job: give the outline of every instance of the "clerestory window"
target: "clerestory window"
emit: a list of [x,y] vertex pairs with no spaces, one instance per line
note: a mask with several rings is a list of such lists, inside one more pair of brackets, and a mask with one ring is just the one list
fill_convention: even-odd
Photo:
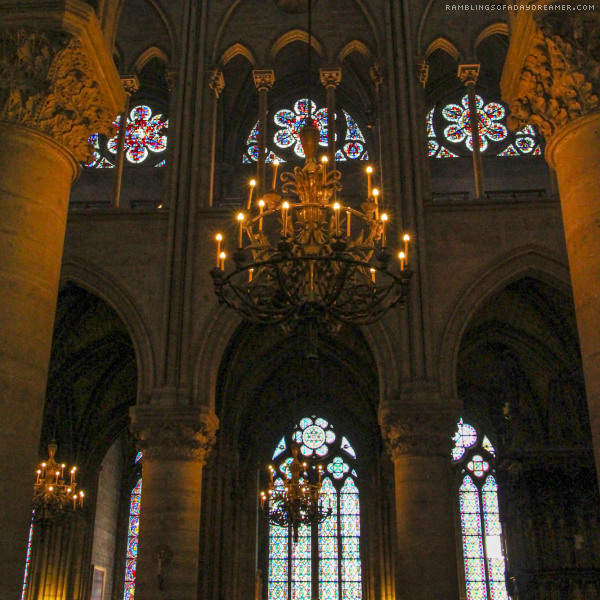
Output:
[[[277,473],[274,485],[283,486],[286,473],[292,460],[290,448],[292,440],[300,444],[299,456],[307,463],[309,469],[322,465],[325,473],[322,489],[324,496],[323,502],[332,507],[332,514],[320,525],[302,526],[299,531],[299,540],[295,544],[290,529],[270,524],[269,539],[268,600],[308,600],[317,596],[323,600],[362,600],[362,590],[360,543],[360,504],[355,465],[356,453],[347,438],[334,432],[333,426],[324,419],[313,416],[302,419],[291,436],[284,436],[277,446],[273,455],[274,467]],[[316,593],[310,593],[314,585]],[[317,544],[311,543],[316,538]]]
[[[142,477],[140,476],[130,495],[129,514],[127,537],[124,594],[124,600],[134,600],[136,573],[136,568],[138,548],[139,526],[140,509],[141,503]],[[142,457],[142,453],[138,452],[135,459],[136,465]]]

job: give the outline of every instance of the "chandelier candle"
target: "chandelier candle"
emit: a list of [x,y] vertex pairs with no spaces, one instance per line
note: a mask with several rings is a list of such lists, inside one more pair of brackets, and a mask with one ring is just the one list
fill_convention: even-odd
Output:
[[262,216],[264,208],[265,205],[264,200],[261,199],[258,204],[259,204],[259,213],[261,217],[259,220],[259,230],[262,231],[263,227],[263,221]]
[[410,240],[410,238],[408,234],[405,234],[403,238],[404,242],[404,257],[407,264],[408,264],[408,243]]
[[386,226],[388,218],[387,213],[386,215],[385,213],[381,215],[382,227],[382,232],[381,236],[382,242],[382,250],[386,248]]
[[324,156],[323,156],[321,160],[322,160],[323,168],[323,173],[324,179],[326,179],[327,173],[327,167],[328,159],[326,155]]
[[222,271],[224,271],[225,265],[225,260],[226,256],[225,252],[221,252],[220,255],[220,267]]
[[247,206],[247,210],[251,210],[251,203],[253,195],[254,187],[255,189],[256,181],[251,179],[250,184],[250,188]]
[[378,200],[379,192],[377,188],[376,188],[372,190],[372,194],[373,200],[376,206],[375,213],[375,217],[377,221],[379,218],[379,207]]
[[351,212],[349,209],[347,212],[347,237],[350,238],[351,236]]
[[340,207],[339,203],[335,203],[334,205],[335,217],[335,225],[336,235],[338,236],[340,235],[339,222]]
[[289,205],[287,201],[282,203],[282,211],[283,231],[283,237],[287,237],[287,220]]
[[217,250],[216,267],[218,268],[220,263],[221,245],[222,237],[221,233],[216,235],[217,246]]
[[[273,174],[272,189],[276,189],[277,172],[279,164],[279,160],[275,159],[273,162],[273,168],[274,166]],[[247,207],[250,208],[250,206]]]
[[243,233],[244,219],[245,217],[243,213],[239,213],[237,219],[238,217],[239,225],[238,246],[238,248],[242,249],[243,237]]
[[399,256],[401,268],[400,266],[402,272],[404,270],[405,260],[405,253],[400,251]]
[[365,170],[367,171],[368,191],[368,198],[371,198],[372,196],[371,178],[373,170],[371,166],[370,166]]

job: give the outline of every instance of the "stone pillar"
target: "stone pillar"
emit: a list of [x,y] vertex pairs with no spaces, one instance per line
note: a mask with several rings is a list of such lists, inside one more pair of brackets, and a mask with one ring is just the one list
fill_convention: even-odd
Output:
[[266,191],[265,184],[266,147],[267,131],[267,99],[268,91],[272,86],[275,80],[274,71],[270,70],[253,70],[254,81],[259,93],[259,134],[258,147],[259,151],[257,175],[258,193],[258,199],[262,198]]
[[330,169],[335,169],[336,141],[335,101],[335,92],[337,87],[341,81],[342,75],[341,68],[321,68],[320,73],[321,83],[326,87],[327,101],[327,111],[328,117],[327,121],[328,137],[328,160],[330,164]]
[[478,111],[476,100],[475,85],[479,76],[480,64],[471,64],[469,65],[459,65],[458,73],[458,77],[467,87],[470,121],[473,145],[473,159],[475,190],[475,195],[476,199],[480,199],[484,198],[483,166],[481,154]]
[[2,65],[0,87],[0,291],[0,457],[4,470],[0,491],[0,555],[3,561],[2,598],[17,600],[21,597],[34,479],[39,443],[70,187],[78,173],[80,160],[85,160],[91,152],[87,139],[94,132],[109,133],[112,121],[122,108],[125,95],[91,6],[77,0],[62,0],[25,3],[18,0],[0,0],[0,61]]
[[600,231],[598,227],[600,214],[600,63],[592,53],[600,33],[600,16],[597,12],[554,13],[545,11],[539,15],[519,10],[513,22],[511,41],[501,83],[503,98],[508,102],[511,112],[508,123],[512,130],[518,130],[527,125],[533,125],[547,140],[546,159],[557,174],[586,387],[597,473],[600,474]]
[[213,206],[214,199],[215,175],[215,167],[216,155],[215,157],[216,145],[217,122],[219,98],[225,86],[225,82],[223,72],[215,69],[209,73],[209,84],[215,95],[213,101],[212,119],[211,146],[210,157],[211,155],[209,182],[209,205]]
[[382,410],[380,420],[383,436],[394,464],[396,513],[398,541],[396,590],[398,597],[414,600],[457,600],[459,596],[457,567],[456,538],[453,505],[456,494],[451,458],[452,438],[456,425],[455,414],[444,407],[410,406],[403,409]]
[[[159,596],[165,600],[198,600],[198,566],[199,562],[202,471],[205,459],[213,444],[218,424],[218,417],[197,407],[137,406],[131,409],[132,429],[138,441],[138,449],[143,452],[143,478],[135,596],[137,600],[154,600]],[[163,556],[162,565],[158,561],[159,556]]]

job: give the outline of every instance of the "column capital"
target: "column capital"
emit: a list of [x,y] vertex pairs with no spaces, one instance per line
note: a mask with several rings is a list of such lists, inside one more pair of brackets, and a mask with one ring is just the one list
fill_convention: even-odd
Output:
[[137,446],[144,456],[144,461],[163,460],[198,461],[203,465],[214,444],[219,421],[215,414],[197,407],[149,406],[135,406],[130,409],[131,429],[137,440]]
[[425,58],[422,59],[417,62],[418,70],[418,78],[421,84],[425,87],[428,80],[430,67]]
[[274,83],[275,79],[275,75],[273,70],[267,69],[262,70],[253,70],[253,76],[255,85],[258,90],[266,89],[267,90],[271,88]]
[[379,86],[382,84],[384,79],[381,67],[377,62],[370,69],[370,76],[375,86],[377,91],[379,90]]
[[218,99],[225,86],[225,82],[223,72],[217,69],[208,71],[209,81],[209,86],[214,92]]
[[518,130],[527,125],[533,125],[548,141],[556,131],[580,118],[600,111],[600,62],[594,50],[600,33],[600,15],[595,12],[553,13],[535,16],[525,11],[518,11],[513,24],[513,31],[501,82],[503,99],[509,104],[510,112],[508,124],[511,129]]
[[92,133],[112,134],[113,120],[122,111],[125,101],[125,92],[92,7],[78,0],[45,0],[36,2],[13,0],[1,0],[0,5],[0,21],[3,27],[0,33],[0,62],[3,66],[2,83],[0,90],[0,120],[33,129],[49,136],[66,148],[80,161],[86,161],[92,150],[87,140]]
[[342,77],[342,72],[341,67],[329,67],[325,68],[320,68],[320,80],[322,84],[326,87],[337,87],[341,83]]
[[126,76],[121,77],[121,81],[124,89],[127,94],[131,95],[139,90],[140,84],[137,74],[132,75]]
[[457,77],[466,85],[471,83],[475,84],[477,82],[480,72],[480,64],[461,64],[458,68]]
[[451,406],[405,406],[392,409],[383,408],[380,414],[380,423],[385,445],[393,460],[406,456],[434,456],[450,458],[453,443],[452,438],[455,432],[457,421],[455,408]]

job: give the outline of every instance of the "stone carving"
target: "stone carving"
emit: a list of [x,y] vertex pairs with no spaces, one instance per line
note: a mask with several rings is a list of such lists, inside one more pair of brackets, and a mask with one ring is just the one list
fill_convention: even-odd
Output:
[[453,444],[452,438],[456,429],[456,418],[446,410],[438,410],[424,409],[422,410],[409,410],[405,412],[389,412],[382,415],[381,422],[382,435],[388,452],[394,460],[403,456],[438,456],[445,457],[450,461]]
[[253,70],[253,76],[255,85],[258,90],[265,89],[267,90],[271,88],[274,83],[275,79],[274,72],[273,70],[268,69],[266,70]]
[[217,98],[218,98],[225,87],[225,82],[223,72],[215,69],[209,72],[209,86],[214,92]]
[[215,442],[215,436],[218,425],[218,418],[213,414],[196,411],[166,410],[162,408],[144,407],[134,407],[131,411],[132,422],[131,429],[137,439],[137,449],[143,452],[144,461],[163,460],[192,460],[204,463]]
[[6,30],[0,30],[0,119],[35,129],[50,136],[56,141],[70,150],[78,161],[88,161],[92,151],[87,139],[93,133],[103,133],[113,136],[112,123],[114,117],[92,75],[92,68],[77,39],[65,32],[29,32],[25,30]]
[[320,68],[320,79],[322,84],[326,87],[337,87],[341,82],[342,77],[342,73],[341,68],[337,67],[333,67],[329,68]]
[[577,118],[598,110],[600,85],[600,25],[598,20],[587,15],[568,15],[562,14],[545,17],[538,22],[538,28],[532,40],[530,52],[522,69],[516,92],[510,102],[511,115],[507,118],[510,129],[519,130],[529,124],[534,125],[548,140],[557,129]]

